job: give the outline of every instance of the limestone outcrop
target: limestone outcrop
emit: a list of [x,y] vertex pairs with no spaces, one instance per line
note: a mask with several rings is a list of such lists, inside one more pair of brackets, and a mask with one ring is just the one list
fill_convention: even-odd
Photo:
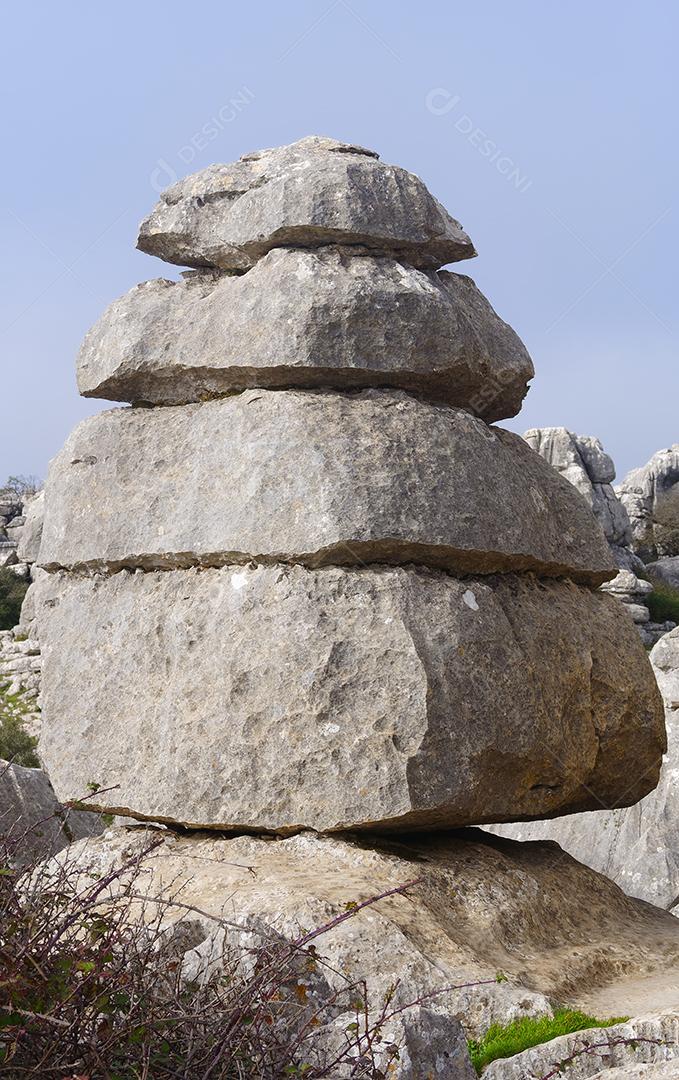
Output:
[[617,495],[612,485],[615,475],[615,466],[610,456],[606,454],[599,440],[591,436],[576,435],[561,426],[527,430],[523,438],[582,494],[601,525],[610,547],[612,557],[619,571],[616,577],[601,586],[623,603],[638,628],[644,644],[650,648],[664,634],[675,627],[674,621],[652,622],[646,599],[653,590],[653,583],[646,578],[666,581],[671,575],[671,566],[664,572],[664,560],[647,567],[634,549],[634,537],[625,502]]
[[23,767],[0,759],[0,834],[11,838],[9,853],[19,864],[43,857],[50,857],[74,841],[101,833],[104,828],[99,815],[62,806],[56,798],[49,780],[41,769]]
[[632,534],[629,519],[612,486],[615,475],[615,466],[610,456],[606,454],[600,440],[592,436],[575,435],[564,427],[532,428],[524,433],[524,439],[581,493],[602,526],[605,536],[612,548],[628,548],[631,542]]
[[416,267],[435,268],[476,255],[469,237],[416,176],[399,167],[382,163],[375,151],[313,135],[287,146],[247,153],[235,163],[211,166],[182,180],[165,191],[155,209],[142,223],[137,247],[168,262],[184,266],[213,267],[242,272],[249,269],[272,248],[313,248],[330,244],[350,244],[355,251],[386,255]]
[[20,576],[24,576],[24,571],[20,564],[17,553],[18,541],[25,521],[24,512],[24,501],[21,496],[9,491],[1,491],[0,496],[0,568],[6,567],[11,569]]
[[620,499],[627,511],[631,522],[633,547],[638,554],[646,563],[665,556],[673,557],[679,555],[679,482],[679,443],[670,447],[657,451],[646,465],[633,470],[626,475],[617,490]]
[[[79,389],[84,396],[171,406],[252,387],[345,389],[381,386],[410,390],[456,406],[477,402],[476,412],[488,421],[517,414],[534,373],[531,359],[516,333],[500,319],[469,277],[444,271],[421,271],[388,257],[354,257],[351,248],[322,247],[317,249],[273,248],[248,273],[238,276],[214,271],[192,272],[178,283],[162,279],[144,282],[113,303],[85,338],[77,363]],[[488,398],[484,392],[491,379],[498,391]]]
[[[675,1080],[679,1075],[679,1011],[668,1010],[661,1013],[644,1015],[625,1022],[602,1028],[593,1028],[556,1038],[508,1058],[494,1061],[484,1071],[485,1080],[543,1080],[551,1071],[553,1076],[564,1075],[571,1080]],[[553,1070],[562,1062],[569,1062],[561,1069]]]
[[[594,590],[616,572],[604,532],[578,492],[518,437],[485,422],[515,413],[533,369],[523,346],[467,278],[436,271],[443,263],[474,255],[470,239],[415,177],[354,146],[314,138],[205,170],[171,188],[141,227],[139,247],[175,263],[208,268],[183,284],[153,283],[118,301],[88,337],[80,359],[81,386],[87,393],[115,392],[134,406],[96,416],[78,427],[49,471],[35,597],[44,662],[42,754],[61,798],[87,780],[115,788],[100,796],[100,807],[167,823],[287,834],[300,829],[425,830],[581,811],[602,801],[629,804],[653,789],[665,743],[661,700],[634,625],[612,599]],[[607,461],[589,448],[603,484]]]

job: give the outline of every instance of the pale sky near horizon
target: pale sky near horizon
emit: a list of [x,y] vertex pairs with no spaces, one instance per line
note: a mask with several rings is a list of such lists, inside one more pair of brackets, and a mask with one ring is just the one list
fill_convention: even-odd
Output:
[[663,446],[679,441],[677,271],[679,142],[676,122],[678,6],[669,1],[552,4],[543,0],[408,3],[359,0],[295,0],[273,4],[119,0],[114,6],[32,0],[21,6],[4,1],[1,51],[4,110],[0,210],[5,248],[0,274],[0,482],[10,473],[45,475],[48,463],[79,419],[111,404],[81,400],[77,394],[73,364],[82,335],[112,300],[145,278],[177,275],[177,269],[135,251],[136,226],[171,179],[257,148],[284,144],[311,133],[362,143],[419,175],[471,235],[480,256],[461,265],[524,339],[534,359],[537,375],[521,415],[506,425],[518,430],[552,424],[599,436],[616,461],[619,477]]

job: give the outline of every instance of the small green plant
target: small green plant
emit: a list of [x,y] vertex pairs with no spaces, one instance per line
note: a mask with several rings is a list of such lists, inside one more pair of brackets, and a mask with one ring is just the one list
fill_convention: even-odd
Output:
[[623,1022],[627,1017],[601,1020],[578,1011],[561,1008],[554,1011],[553,1017],[525,1017],[514,1020],[505,1025],[493,1024],[480,1040],[470,1040],[468,1045],[471,1058],[478,1075],[482,1074],[483,1069],[494,1060],[513,1056],[526,1049],[551,1040],[559,1036],[595,1027],[607,1027]]
[[37,739],[29,735],[23,727],[23,717],[29,710],[27,703],[21,694],[9,694],[5,686],[0,685],[0,759],[19,765],[27,767],[39,767],[40,763],[36,754]]
[[28,583],[6,568],[0,568],[0,630],[12,629],[18,622],[22,603],[28,588]]
[[652,593],[648,594],[646,601],[653,622],[664,622],[670,620],[679,624],[679,591],[670,585],[654,581],[654,588]]

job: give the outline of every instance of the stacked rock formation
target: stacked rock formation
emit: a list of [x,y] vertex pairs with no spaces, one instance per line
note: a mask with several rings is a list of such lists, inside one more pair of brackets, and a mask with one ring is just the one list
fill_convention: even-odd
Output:
[[628,514],[618,498],[612,486],[616,473],[612,458],[605,452],[600,440],[594,436],[577,435],[562,427],[531,428],[523,434],[524,439],[581,492],[599,521],[612,551],[616,565],[623,569],[633,570],[640,567],[640,563],[635,562],[631,549],[632,533]]
[[147,282],[113,304],[86,338],[77,366],[81,392],[132,404],[88,419],[77,428],[50,468],[36,595],[44,663],[42,756],[60,798],[78,797],[86,780],[109,790],[100,805],[125,815],[191,826],[266,832],[427,829],[568,813],[612,802],[633,803],[654,787],[665,742],[661,701],[639,637],[618,603],[596,589],[616,572],[604,534],[579,494],[519,437],[488,423],[517,413],[534,369],[524,347],[468,278],[437,268],[475,254],[470,239],[416,177],[357,146],[314,137],[200,172],[170,188],[140,230],[141,249],[197,270],[180,282]]

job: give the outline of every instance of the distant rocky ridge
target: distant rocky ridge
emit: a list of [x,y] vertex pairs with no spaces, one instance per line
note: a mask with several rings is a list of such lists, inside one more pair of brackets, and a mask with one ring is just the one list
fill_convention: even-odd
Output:
[[20,577],[28,577],[28,565],[20,559],[18,553],[18,544],[25,524],[27,507],[33,496],[26,497],[9,491],[0,491],[0,566],[9,568]]
[[[653,590],[653,584],[645,578],[652,576],[653,566],[647,567],[640,555],[645,549],[638,539],[639,529],[635,532],[628,514],[628,500],[612,487],[616,472],[613,461],[596,437],[574,434],[564,427],[533,428],[524,433],[524,439],[581,493],[600,523],[619,571],[615,578],[600,586],[623,602],[638,628],[644,643],[649,647],[675,626],[673,622],[653,623],[645,599]],[[648,511],[649,521],[653,520],[651,506]],[[617,491],[623,492],[627,479]],[[643,469],[635,471],[646,475]]]

